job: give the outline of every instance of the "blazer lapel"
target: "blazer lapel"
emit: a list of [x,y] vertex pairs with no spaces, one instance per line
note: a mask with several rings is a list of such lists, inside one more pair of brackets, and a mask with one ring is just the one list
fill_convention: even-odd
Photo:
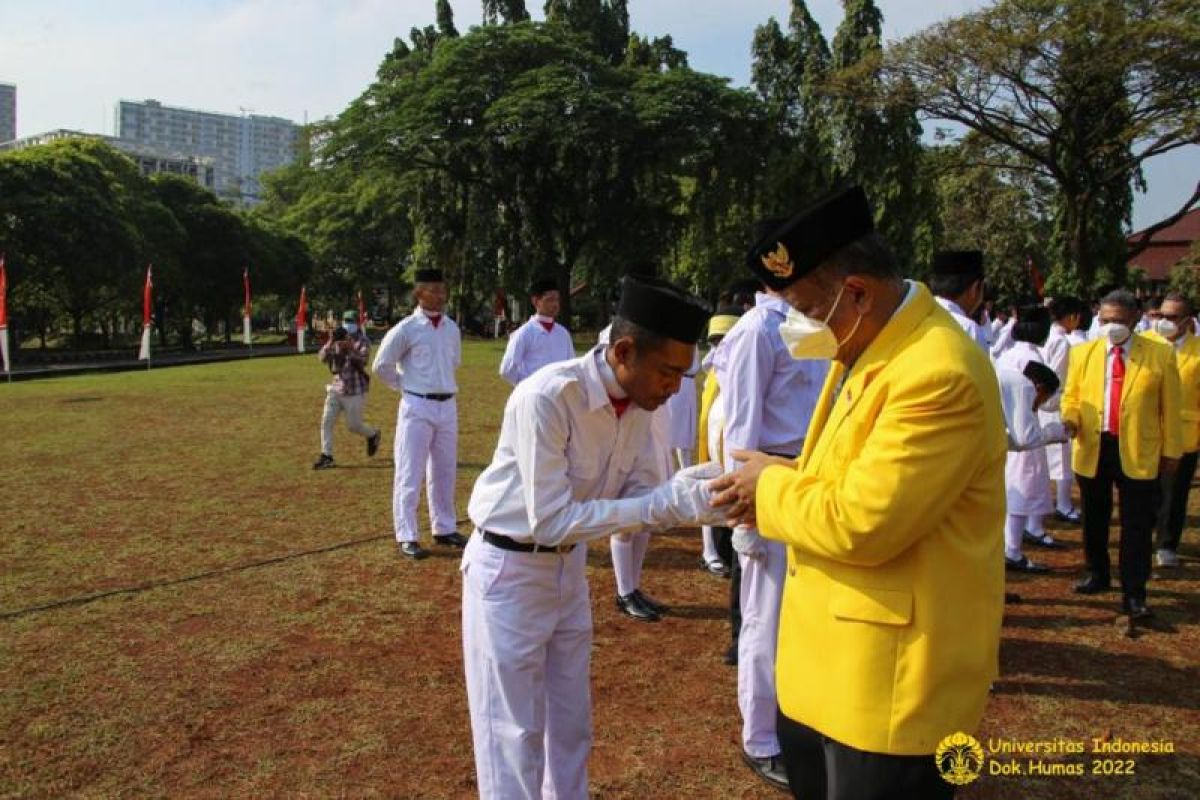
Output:
[[1126,370],[1123,381],[1121,397],[1122,405],[1127,398],[1131,387],[1136,380],[1144,359],[1146,357],[1145,346],[1140,337],[1135,335],[1131,344],[1126,362]]

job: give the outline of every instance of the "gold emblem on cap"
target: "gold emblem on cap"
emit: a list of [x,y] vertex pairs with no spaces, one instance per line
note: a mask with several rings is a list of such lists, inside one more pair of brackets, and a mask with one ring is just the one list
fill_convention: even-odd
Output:
[[794,268],[789,252],[782,242],[777,242],[778,246],[776,250],[762,257],[762,262],[768,271],[779,278],[788,278],[792,276]]

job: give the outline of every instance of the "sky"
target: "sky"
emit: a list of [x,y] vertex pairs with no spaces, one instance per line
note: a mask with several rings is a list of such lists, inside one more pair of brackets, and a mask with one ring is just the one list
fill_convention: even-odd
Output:
[[[63,0],[0,0],[0,81],[17,85],[17,136],[27,136],[59,128],[114,134],[114,109],[118,100],[156,99],[165,104],[226,113],[258,113],[305,122],[336,115],[373,80],[377,66],[395,38],[433,22],[435,0]],[[773,16],[784,22],[791,6],[788,0],[630,0],[632,27],[644,36],[671,34],[677,46],[688,52],[691,67],[730,78],[734,85],[747,85],[750,71],[750,45],[754,28]],[[1200,146],[1155,159],[1147,165],[1148,194],[1135,194],[1133,229],[1141,228],[1175,211],[1190,194],[1200,173]],[[884,16],[884,39],[896,40],[940,20],[982,7],[985,0],[877,0]],[[808,0],[809,9],[831,41],[842,16],[841,0]],[[451,0],[457,27],[463,31],[480,22],[481,0]],[[539,19],[542,0],[527,0],[527,7]]]

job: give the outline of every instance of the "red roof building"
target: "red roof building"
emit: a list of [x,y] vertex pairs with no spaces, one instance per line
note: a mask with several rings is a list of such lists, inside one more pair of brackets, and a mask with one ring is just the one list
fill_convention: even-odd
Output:
[[[1143,270],[1151,281],[1167,281],[1172,268],[1187,258],[1195,242],[1200,239],[1200,207],[1191,211],[1173,224],[1153,234],[1148,247],[1138,254],[1129,259],[1128,266],[1137,266]],[[1130,235],[1127,240],[1131,245],[1142,237],[1142,232],[1138,231]]]

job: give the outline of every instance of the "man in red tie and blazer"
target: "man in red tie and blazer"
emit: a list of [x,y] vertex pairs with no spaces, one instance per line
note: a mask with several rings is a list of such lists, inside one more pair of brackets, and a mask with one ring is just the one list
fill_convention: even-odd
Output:
[[1104,296],[1099,311],[1100,337],[1072,349],[1061,407],[1064,426],[1075,439],[1072,461],[1083,501],[1083,532],[1088,574],[1074,589],[1087,595],[1109,590],[1111,574],[1108,546],[1113,486],[1120,492],[1120,523],[1119,568],[1124,610],[1133,619],[1147,618],[1146,583],[1150,574],[1152,547],[1151,534],[1156,506],[1155,485],[1160,473],[1171,473],[1182,451],[1180,419],[1180,382],[1172,347],[1131,332],[1140,312],[1135,296],[1121,289]]

